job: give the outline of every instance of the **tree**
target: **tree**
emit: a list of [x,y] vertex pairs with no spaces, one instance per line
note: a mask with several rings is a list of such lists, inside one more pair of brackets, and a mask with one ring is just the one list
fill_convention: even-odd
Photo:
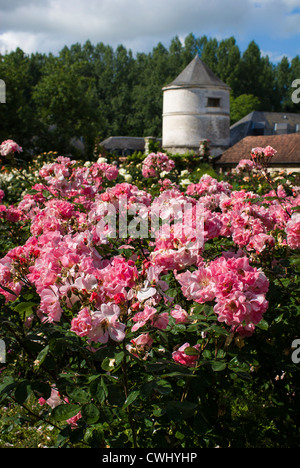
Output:
[[133,91],[134,96],[133,108],[138,122],[139,135],[144,136],[148,136],[152,135],[157,137],[161,137],[162,113],[162,87],[175,78],[169,74],[168,61],[169,56],[168,51],[160,42],[147,56],[143,54],[137,57],[137,70],[138,76]]
[[110,133],[113,135],[134,135],[134,119],[132,119],[132,89],[135,81],[134,70],[134,61],[131,50],[127,52],[126,48],[121,45],[118,46],[114,55],[114,72],[111,78],[113,84],[114,90],[110,100],[112,119],[109,125]]
[[170,76],[176,75],[178,72],[178,70],[183,68],[184,67],[183,58],[183,48],[180,39],[176,35],[172,40],[170,45],[169,48],[169,53],[168,62],[169,72]]
[[299,112],[299,105],[292,102],[292,82],[300,77],[300,59],[298,55],[290,61],[285,56],[278,65],[272,64],[268,56],[263,56],[255,41],[251,41],[245,51],[241,53],[234,37],[221,40],[204,36],[197,37],[191,33],[185,37],[183,45],[177,35],[172,39],[168,48],[159,42],[150,53],[137,53],[135,58],[131,51],[120,45],[115,49],[100,42],[95,45],[88,41],[63,47],[56,57],[52,53],[27,55],[20,49],[0,57],[0,78],[6,82],[6,104],[0,106],[1,129],[0,136],[2,140],[12,138],[33,153],[51,150],[74,152],[74,147],[69,145],[70,137],[83,138],[89,153],[95,138],[102,140],[111,135],[153,136],[160,137],[162,130],[162,119],[163,87],[173,81],[197,54],[212,70],[223,81],[231,87],[232,115],[233,122],[252,110]]
[[235,96],[239,94],[239,89],[238,72],[240,61],[240,51],[233,36],[228,39],[222,40],[220,43],[216,53],[217,63],[216,72],[218,77],[228,85],[231,87],[232,91]]
[[280,102],[279,105],[282,110],[286,110],[288,108],[290,99],[289,98],[289,89],[291,82],[291,72],[290,65],[289,61],[287,57],[283,57],[281,61],[278,64],[276,68],[275,75],[276,84],[280,98]]
[[[41,64],[44,60],[44,56],[27,56],[19,47],[15,51],[0,57],[0,77],[5,81],[6,87],[6,104],[0,104],[0,119],[1,123],[0,134],[1,141],[9,138],[15,140],[23,147],[32,148],[32,138],[37,135],[40,129],[40,125],[36,115],[34,103],[32,101],[32,94],[34,85],[38,82],[41,74]],[[29,150],[23,152],[23,157],[29,157]]]
[[182,52],[184,64],[184,66],[187,66],[190,62],[197,54],[201,56],[204,47],[208,40],[206,36],[203,36],[199,38],[197,38],[191,33],[185,37],[184,48]]
[[218,43],[217,39],[213,38],[215,39],[210,39],[206,42],[204,44],[201,55],[201,58],[210,69],[215,73],[217,73],[218,61],[217,55],[218,51]]
[[273,111],[276,106],[277,99],[275,81],[275,67],[271,64],[268,56],[264,57],[261,56],[261,52],[257,44],[253,41],[251,41],[241,58],[238,74],[239,84],[239,94],[251,94],[257,97],[261,103],[260,110],[269,111]]
[[230,120],[231,124],[233,124],[241,119],[250,113],[256,110],[260,107],[260,103],[259,99],[255,96],[247,94],[243,94],[235,98],[231,93],[230,100]]
[[290,75],[291,81],[289,87],[289,96],[290,100],[289,111],[298,113],[300,112],[299,105],[299,104],[292,102],[292,93],[296,90],[292,86],[293,81],[299,79],[300,79],[300,57],[298,54],[296,57],[292,59],[291,64],[291,71]]
[[33,100],[37,109],[37,115],[43,125],[43,130],[39,136],[44,142],[45,150],[55,150],[61,152],[69,152],[72,148],[75,153],[76,149],[71,147],[70,141],[74,138],[83,139],[85,147],[86,154],[90,154],[93,147],[96,136],[101,125],[101,119],[98,111],[97,100],[97,93],[94,78],[85,75],[86,62],[69,63],[69,60],[58,58],[51,58],[47,64],[42,78],[36,87],[33,94]]

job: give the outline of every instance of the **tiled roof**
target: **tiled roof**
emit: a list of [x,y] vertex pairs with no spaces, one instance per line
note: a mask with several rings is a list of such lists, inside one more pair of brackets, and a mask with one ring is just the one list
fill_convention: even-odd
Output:
[[166,88],[174,86],[183,87],[190,86],[195,87],[205,87],[207,86],[227,88],[230,89],[230,87],[220,80],[200,58],[197,54],[195,57],[187,66],[178,76],[173,82],[166,86]]
[[273,147],[277,152],[273,157],[270,165],[283,165],[287,164],[300,165],[300,133],[293,134],[274,135],[252,136],[247,136],[233,146],[226,150],[216,162],[216,165],[233,165],[238,164],[241,159],[251,159],[251,150],[255,147],[265,147],[269,145]]
[[289,113],[271,112],[253,111],[237,122],[230,127],[230,135],[231,145],[235,144],[243,138],[250,134],[252,128],[256,125],[263,125],[264,135],[270,135],[274,134],[275,125],[286,125],[289,130],[284,133],[294,133],[296,128],[296,124],[300,126],[300,113]]
[[133,149],[139,151],[143,151],[145,146],[145,139],[142,137],[138,137],[118,136],[111,136],[113,137],[109,137],[101,142],[100,145],[104,147],[104,148],[108,150],[117,149]]

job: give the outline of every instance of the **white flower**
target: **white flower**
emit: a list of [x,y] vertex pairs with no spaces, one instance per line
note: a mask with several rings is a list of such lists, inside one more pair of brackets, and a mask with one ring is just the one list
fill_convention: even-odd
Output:
[[148,286],[145,287],[140,289],[137,293],[137,298],[139,302],[143,302],[144,300],[148,299],[153,296],[157,293],[157,291],[154,287]]
[[184,186],[186,186],[192,183],[189,179],[184,179],[182,180],[181,180],[180,184]]
[[97,161],[97,163],[106,163],[107,161],[107,159],[103,157],[99,157]]

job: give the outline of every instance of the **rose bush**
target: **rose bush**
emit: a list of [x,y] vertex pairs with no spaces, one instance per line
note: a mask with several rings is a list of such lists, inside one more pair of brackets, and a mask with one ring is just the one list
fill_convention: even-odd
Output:
[[[291,359],[291,344],[297,336],[300,315],[299,296],[299,250],[300,246],[299,213],[300,189],[296,186],[270,187],[264,195],[248,190],[234,190],[231,184],[206,175],[183,191],[175,181],[160,184],[159,171],[172,171],[175,163],[160,152],[146,157],[142,170],[145,177],[157,177],[150,190],[137,184],[120,181],[118,167],[101,160],[86,165],[62,156],[40,168],[38,181],[16,206],[0,205],[0,216],[4,224],[19,223],[23,231],[23,243],[8,250],[0,261],[1,333],[7,348],[7,362],[3,369],[0,396],[4,402],[10,398],[27,409],[30,398],[37,398],[42,408],[34,417],[51,423],[58,431],[57,446],[66,446],[79,443],[93,447],[221,447],[255,445],[263,442],[276,445],[295,444],[298,412],[291,414],[299,399],[297,388],[297,368]],[[259,423],[263,427],[261,436],[254,435],[256,424],[252,414],[253,392],[258,392]],[[289,441],[280,441],[283,426],[295,432]],[[241,427],[239,422],[245,418],[247,423]],[[241,410],[241,400],[248,410]]]

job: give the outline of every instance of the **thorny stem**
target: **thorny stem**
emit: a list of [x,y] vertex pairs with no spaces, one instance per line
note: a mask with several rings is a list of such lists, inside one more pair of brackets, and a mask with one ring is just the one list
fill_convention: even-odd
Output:
[[138,239],[138,244],[143,256],[145,260],[149,261],[149,259],[145,251],[141,241],[142,240]]
[[[39,421],[41,421],[52,426],[53,427],[59,430],[61,430],[61,427],[58,426],[51,421],[47,419],[42,418],[41,416],[35,413],[23,403],[18,403],[16,399],[11,395],[12,400],[18,404],[30,415]],[[88,444],[83,441],[81,441],[82,444],[88,446]]]
[[[273,182],[268,173],[267,170],[263,170],[262,173],[266,180],[269,184],[272,189],[277,194],[276,188],[274,187]],[[277,197],[280,204],[283,209],[287,214],[290,218],[291,216],[291,215],[288,211],[284,205],[283,207],[282,201],[281,203],[280,197]]]
[[49,420],[48,419],[44,419],[39,415],[35,413],[23,403],[19,403],[12,395],[10,396],[13,401],[22,407],[25,411],[36,419],[38,420],[42,420],[43,422],[52,426],[59,430],[61,429],[61,428]]
[[[187,397],[187,396],[191,382],[191,378],[192,377],[188,376],[181,398],[181,402],[183,402]],[[210,339],[208,339],[202,346],[200,352],[199,350],[198,362],[200,358],[206,347],[208,346]],[[197,368],[198,367],[195,367],[192,373],[194,374],[196,372]]]
[[[128,383],[127,373],[126,354],[123,359],[121,367],[122,367],[123,375],[124,391],[126,399],[127,399],[129,394]],[[131,409],[130,404],[127,408],[129,423],[131,428],[133,440],[133,447],[137,449],[137,444],[135,428]],[[125,351],[125,342],[123,342],[123,348]]]

